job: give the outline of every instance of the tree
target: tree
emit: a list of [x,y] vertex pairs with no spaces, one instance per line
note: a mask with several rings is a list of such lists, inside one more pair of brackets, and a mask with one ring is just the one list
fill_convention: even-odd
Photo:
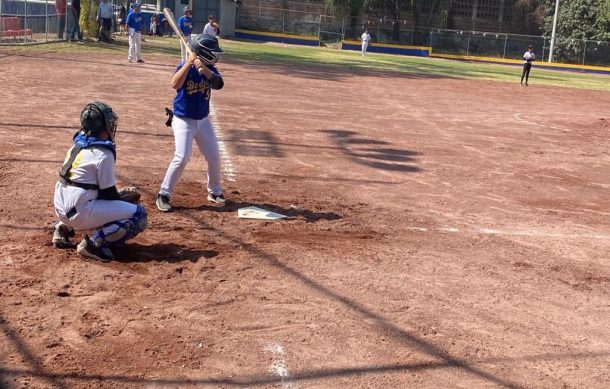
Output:
[[[557,25],[555,46],[557,51],[553,55],[560,60],[572,62],[579,61],[582,59],[584,44],[583,40],[605,40],[610,39],[610,3],[606,0],[561,0]],[[545,35],[550,36],[552,32],[552,25],[556,0],[548,0],[547,11],[547,15],[545,19],[544,29]]]

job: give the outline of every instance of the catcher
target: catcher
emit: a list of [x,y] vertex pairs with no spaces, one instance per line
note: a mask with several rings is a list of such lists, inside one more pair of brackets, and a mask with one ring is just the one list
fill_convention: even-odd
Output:
[[77,252],[83,256],[106,262],[114,258],[110,245],[123,243],[144,231],[147,225],[147,212],[143,206],[139,205],[140,193],[133,187],[117,190],[115,171],[116,150],[115,143],[118,118],[109,105],[99,102],[94,102],[86,105],[81,114],[81,129],[73,136],[74,144],[68,152],[55,187],[54,200],[55,212],[59,220],[54,226],[52,242],[55,248],[66,248],[73,247],[70,237],[74,236],[76,230],[94,230],[92,236],[85,235],[77,247]]

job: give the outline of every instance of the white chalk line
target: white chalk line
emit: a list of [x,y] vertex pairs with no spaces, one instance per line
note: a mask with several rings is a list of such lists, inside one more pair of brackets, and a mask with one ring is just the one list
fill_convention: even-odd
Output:
[[219,122],[217,118],[217,113],[214,107],[210,101],[210,112],[209,116],[215,132],[218,141],[218,145],[221,156],[224,173],[224,179],[231,182],[236,182],[236,177],[235,170],[230,158],[227,148],[223,140],[223,135],[221,127]]
[[264,349],[264,351],[272,354],[273,358],[272,362],[269,368],[269,371],[280,377],[282,383],[282,387],[288,389],[297,389],[298,387],[291,381],[291,377],[284,356],[284,348],[279,344],[268,344]]
[[548,125],[540,123],[533,122],[522,118],[521,116],[524,115],[521,113],[514,113],[514,118],[518,121],[532,125],[548,128],[564,132],[570,132],[570,129],[568,129],[551,125]]
[[407,228],[412,231],[423,232],[460,233],[460,232],[474,234],[501,236],[517,236],[532,237],[547,238],[570,239],[589,239],[610,240],[610,234],[590,233],[560,233],[543,231],[523,230],[503,230],[492,228],[488,228],[484,227],[461,230],[457,228],[451,227],[429,228],[416,226],[412,226]]

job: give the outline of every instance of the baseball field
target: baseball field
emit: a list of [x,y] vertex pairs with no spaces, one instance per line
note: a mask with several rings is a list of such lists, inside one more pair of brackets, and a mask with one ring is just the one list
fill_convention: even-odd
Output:
[[[180,55],[176,39],[149,39],[143,43],[143,64],[128,63],[126,41],[120,36],[114,44],[62,44],[0,48],[0,389],[9,388],[607,388],[610,375],[610,77],[532,69],[529,87],[519,87],[520,67],[371,54],[363,61],[357,52],[222,40],[226,52],[218,66],[225,79],[225,89],[212,93],[212,120],[222,145],[224,187],[229,203],[222,208],[206,201],[205,162],[196,151],[173,197],[174,213],[160,213],[154,201],[174,149],[172,130],[165,126],[164,106],[171,107],[174,92],[168,83]],[[121,186],[136,185],[150,214],[148,229],[115,253],[116,260],[106,264],[81,258],[74,249],[53,249],[51,242],[54,185],[84,105],[97,99],[109,103],[120,117],[117,133],[117,174]],[[289,216],[285,221],[239,220],[236,209],[253,205]]]

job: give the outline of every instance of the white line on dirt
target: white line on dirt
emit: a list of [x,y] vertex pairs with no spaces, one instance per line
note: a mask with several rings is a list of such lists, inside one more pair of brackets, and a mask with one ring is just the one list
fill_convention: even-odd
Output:
[[523,113],[516,113],[515,112],[514,117],[517,121],[525,123],[532,125],[539,126],[547,128],[549,128],[557,130],[564,132],[570,132],[570,130],[565,128],[551,125],[547,125],[540,123],[533,122],[522,118]]
[[272,354],[273,358],[272,363],[269,368],[269,371],[275,374],[281,378],[282,383],[282,387],[286,389],[296,389],[297,387],[291,380],[290,374],[285,361],[284,354],[284,348],[279,344],[270,344],[265,347],[264,351]]
[[424,227],[412,226],[407,229],[420,232],[426,232],[457,233],[462,232],[464,233],[492,235],[497,236],[520,236],[531,237],[548,238],[571,239],[591,239],[610,240],[610,235],[593,232],[585,233],[564,233],[530,230],[504,231],[491,228],[480,228],[469,230],[462,230],[452,227],[444,227],[436,229],[429,229]]
[[218,142],[218,146],[220,151],[224,173],[224,179],[231,182],[235,182],[236,178],[234,168],[229,156],[228,151],[223,140],[223,135],[221,127],[217,117],[216,111],[211,102],[210,103],[210,120],[213,126]]

